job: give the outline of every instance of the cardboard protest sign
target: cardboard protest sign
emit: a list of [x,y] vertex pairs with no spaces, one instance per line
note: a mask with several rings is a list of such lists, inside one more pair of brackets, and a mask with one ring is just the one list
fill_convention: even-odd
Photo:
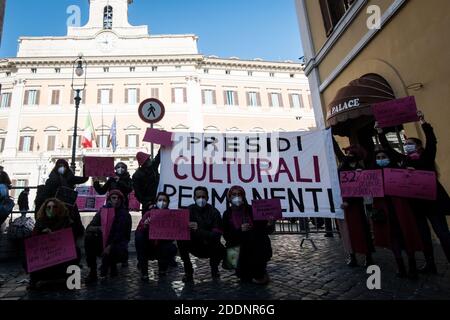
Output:
[[72,229],[68,228],[48,234],[36,236],[24,240],[27,264],[28,273],[37,271],[76,259],[77,257],[75,243]]
[[241,185],[246,192],[248,201],[273,198],[280,198],[284,218],[303,217],[315,217],[343,219],[342,200],[336,163],[334,155],[331,130],[316,130],[308,132],[237,133],[188,133],[180,132],[174,133],[174,145],[170,148],[163,148],[161,154],[161,175],[158,191],[171,194],[170,208],[187,208],[191,203],[194,190],[198,186],[206,186],[210,195],[210,203],[222,213],[227,209],[227,193],[232,185]]
[[114,175],[114,157],[84,157],[84,176],[89,177],[109,177]]
[[85,210],[86,208],[87,197],[83,196],[79,196],[76,201],[76,204],[79,210]]
[[172,133],[167,131],[149,128],[148,128],[144,137],[144,141],[147,142],[158,144],[164,146],[172,146]]
[[151,211],[151,218],[149,228],[149,239],[154,240],[190,240],[190,235],[189,222],[190,215],[188,210],[172,210],[168,209],[164,210],[155,210],[157,209]]
[[283,217],[282,213],[281,200],[279,199],[268,199],[264,200],[252,200],[253,220],[261,220],[265,221],[272,220],[281,220]]
[[383,179],[383,175],[382,170],[366,170],[362,171],[344,171],[340,173],[340,181],[341,191],[342,197],[348,198],[357,197],[384,197]]
[[115,209],[113,208],[102,208],[100,213],[101,215],[101,224],[103,240],[103,248],[105,248],[107,244],[112,226],[114,221],[115,215]]
[[133,192],[129,194],[129,209],[135,211],[133,210],[139,211],[140,209],[140,203],[135,196],[135,193]]
[[437,180],[436,173],[432,171],[426,171],[398,169],[384,169],[384,173],[385,191],[386,195],[410,198],[413,198],[429,200],[436,200],[437,194]]
[[417,108],[414,96],[410,96],[405,98],[393,100],[381,103],[375,104],[372,107],[372,111],[374,116],[377,121],[380,128],[385,128],[392,127],[403,124],[411,122],[415,122],[419,120],[417,113]]

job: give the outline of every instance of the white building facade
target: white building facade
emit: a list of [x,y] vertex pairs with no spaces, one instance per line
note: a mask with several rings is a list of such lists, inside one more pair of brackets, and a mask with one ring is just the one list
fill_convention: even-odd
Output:
[[78,135],[82,135],[88,112],[91,114],[97,138],[94,149],[84,149],[77,143],[77,174],[81,174],[82,157],[86,155],[113,155],[108,137],[114,116],[117,120],[118,148],[114,154],[115,160],[127,163],[132,173],[138,167],[134,157],[138,151],[150,152],[150,144],[142,142],[147,125],[140,120],[137,110],[140,101],[151,97],[160,99],[166,105],[166,116],[156,127],[171,131],[210,132],[257,132],[309,130],[316,127],[308,82],[301,65],[293,62],[271,62],[260,60],[225,59],[199,54],[197,46],[198,38],[194,35],[149,35],[147,26],[131,26],[128,22],[128,7],[133,0],[90,0],[90,18],[88,24],[79,28],[69,27],[66,37],[20,37],[17,57],[0,59],[0,83],[2,87],[0,106],[0,162],[16,185],[35,186],[44,183],[57,159],[64,158],[70,162],[75,113],[72,85],[72,63],[81,52],[87,62],[87,86],[83,93],[78,122]]

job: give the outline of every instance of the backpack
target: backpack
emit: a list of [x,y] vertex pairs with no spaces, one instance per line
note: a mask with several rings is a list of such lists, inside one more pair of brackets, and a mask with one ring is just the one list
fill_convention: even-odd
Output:
[[21,240],[27,238],[31,236],[35,225],[33,219],[25,217],[20,217],[10,222],[7,232],[8,239],[13,241],[16,240]]

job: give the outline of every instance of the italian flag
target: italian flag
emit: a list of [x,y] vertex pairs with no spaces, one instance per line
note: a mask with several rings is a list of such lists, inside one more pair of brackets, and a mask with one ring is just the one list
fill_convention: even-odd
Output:
[[85,127],[81,142],[82,147],[86,149],[91,148],[93,147],[93,143],[95,139],[95,132],[91,116],[89,112],[86,118],[85,125]]

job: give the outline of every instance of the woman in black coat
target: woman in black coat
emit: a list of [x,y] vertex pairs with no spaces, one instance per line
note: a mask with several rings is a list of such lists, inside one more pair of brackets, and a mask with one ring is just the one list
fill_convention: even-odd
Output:
[[253,218],[252,208],[247,202],[244,189],[238,186],[233,186],[228,193],[228,200],[231,204],[230,208],[226,210],[223,216],[223,235],[226,241],[226,245],[227,249],[239,246],[240,250],[236,275],[244,282],[250,282],[253,280],[258,284],[266,285],[270,280],[266,268],[272,256],[272,249],[269,235],[275,231],[275,225],[273,221],[255,221]]
[[[450,234],[446,218],[446,214],[450,213],[450,198],[443,186],[437,180],[437,199],[433,201],[428,200],[416,199],[411,200],[424,244],[424,253],[426,261],[426,265],[418,270],[423,273],[437,273],[434,257],[432,238],[429,226],[427,220],[431,223],[434,231],[439,239],[444,252],[450,263]],[[405,144],[406,155],[396,152],[390,145],[383,133],[383,129],[377,128],[379,135],[379,139],[384,149],[388,150],[398,164],[402,167],[417,170],[432,171],[436,172],[435,160],[437,151],[437,140],[431,125],[425,121],[423,114],[419,111],[420,122],[426,138],[426,145],[420,140],[416,138],[408,138]]]
[[99,181],[94,181],[94,188],[96,192],[100,195],[104,195],[113,190],[120,190],[123,195],[124,195],[125,199],[125,207],[128,208],[129,199],[128,198],[129,194],[132,192],[133,188],[132,184],[132,180],[128,171],[127,170],[127,166],[124,162],[119,162],[115,167],[115,177],[110,177],[104,185],[101,185]]
[[[47,199],[55,197],[57,192],[60,187],[65,187],[74,190],[77,185],[82,184],[88,181],[89,177],[81,177],[75,176],[71,170],[67,161],[63,159],[58,159],[54,168],[51,172],[44,186],[39,189],[35,201],[36,210],[39,210],[41,206],[45,201]],[[76,238],[82,237],[84,233],[84,227],[82,223],[78,207],[77,207],[76,203],[72,206],[68,206],[68,208],[73,224],[74,233]]]

